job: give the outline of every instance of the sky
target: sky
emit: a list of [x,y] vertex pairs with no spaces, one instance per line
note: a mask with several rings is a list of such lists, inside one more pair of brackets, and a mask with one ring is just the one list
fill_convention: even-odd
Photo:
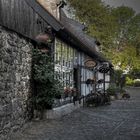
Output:
[[135,13],[140,13],[140,0],[101,0],[103,1],[107,4],[114,7],[121,6],[122,5],[127,6],[132,8],[137,12]]

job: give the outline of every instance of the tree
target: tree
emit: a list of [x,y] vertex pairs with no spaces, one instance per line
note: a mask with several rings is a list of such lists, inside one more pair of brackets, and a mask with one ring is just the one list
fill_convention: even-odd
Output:
[[114,67],[118,65],[121,70],[131,70],[136,69],[140,70],[140,14],[136,15],[135,11],[131,8],[124,6],[113,8],[104,5],[104,3],[100,0],[69,0],[69,1],[76,11],[76,14],[82,22],[86,22],[88,26],[88,34],[96,38],[101,42],[102,46],[102,50],[108,59],[112,60]]
[[128,28],[128,34],[129,32],[128,36],[129,42],[133,45],[134,45],[135,48],[137,53],[136,55],[139,56],[140,54],[140,14],[138,14],[134,16],[131,21]]
[[140,39],[140,14],[136,15],[134,10],[128,7],[122,6],[117,8],[116,8],[112,10],[112,13],[115,18],[118,25],[118,29],[116,39],[116,51],[117,49],[116,53],[114,48],[113,52],[115,52],[114,56],[115,55],[116,57],[112,58],[114,59],[112,60],[116,62],[113,64],[117,64],[117,62],[121,62],[121,66],[120,66],[122,70],[126,70],[128,68],[131,70],[136,69],[140,69],[139,61],[140,59],[139,53]]
[[117,26],[117,30],[115,42],[117,47],[115,48],[119,50],[118,51],[122,49],[123,46],[125,46],[128,40],[128,34],[129,30],[128,29],[132,20],[134,15],[135,15],[135,11],[131,8],[123,6],[119,7],[112,9],[112,14],[116,20]]
[[76,11],[76,14],[82,22],[85,22],[88,26],[88,31],[87,33],[95,38],[96,38],[100,41],[101,41],[103,47],[103,51],[106,52],[108,51],[107,47],[108,48],[113,46],[113,43],[112,43],[114,39],[116,30],[116,24],[115,19],[111,14],[111,8],[107,6],[103,6],[105,5],[100,1],[102,0],[69,0],[69,1]]

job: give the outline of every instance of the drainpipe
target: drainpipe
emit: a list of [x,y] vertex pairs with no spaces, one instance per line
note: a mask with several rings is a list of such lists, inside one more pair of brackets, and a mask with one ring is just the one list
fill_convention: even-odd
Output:
[[94,84],[94,93],[96,93],[96,81],[97,83],[96,76],[98,68],[99,67],[95,67],[94,70],[94,75],[95,79]]
[[104,86],[103,84],[104,90],[104,95],[105,93],[105,70],[103,73],[104,84],[103,82]]

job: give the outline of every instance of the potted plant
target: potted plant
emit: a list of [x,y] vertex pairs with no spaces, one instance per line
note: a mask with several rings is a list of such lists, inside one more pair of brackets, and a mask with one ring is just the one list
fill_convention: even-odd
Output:
[[109,86],[109,87],[106,92],[108,93],[106,94],[109,94],[112,100],[117,99],[118,99],[118,97],[120,93],[120,89],[114,85],[113,85]]

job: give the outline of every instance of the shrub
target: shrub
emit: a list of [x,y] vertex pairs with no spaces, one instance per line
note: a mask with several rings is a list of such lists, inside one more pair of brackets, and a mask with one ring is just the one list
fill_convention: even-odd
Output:
[[61,83],[56,77],[58,77],[58,72],[57,74],[54,70],[54,64],[53,60],[48,54],[44,53],[37,49],[36,48],[33,52],[33,78],[35,82],[35,94],[33,98],[34,104],[35,104],[35,108],[39,110],[50,109],[51,109],[54,102],[54,99],[62,94],[63,92],[62,84]]
[[115,70],[114,72],[115,78],[115,82],[118,87],[120,86],[120,82],[121,76],[123,72],[122,70]]
[[140,78],[140,69],[132,69],[130,73],[130,75],[133,79]]
[[134,80],[128,77],[126,77],[126,85],[131,86],[133,86],[134,82]]
[[119,90],[121,94],[127,93],[126,92],[126,90],[125,89],[121,89]]
[[140,80],[134,80],[134,86],[136,87],[140,87]]
[[118,89],[116,86],[112,85],[107,89],[107,93],[110,95],[115,95]]

